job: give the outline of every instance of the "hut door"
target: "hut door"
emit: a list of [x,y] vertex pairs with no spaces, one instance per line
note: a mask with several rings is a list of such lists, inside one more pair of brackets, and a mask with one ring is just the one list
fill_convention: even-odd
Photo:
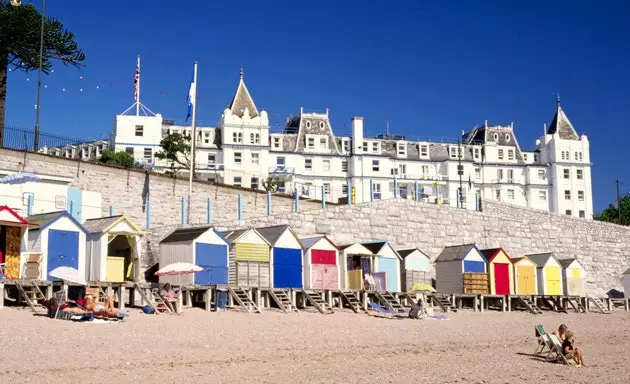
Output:
[[5,259],[6,241],[6,227],[4,226],[0,226],[0,263],[5,263]]
[[568,292],[565,293],[568,295],[582,295],[581,284],[581,277],[580,270],[576,268],[571,268],[569,272],[567,288]]
[[550,295],[562,295],[562,285],[560,268],[556,267],[546,267],[546,277],[547,289],[545,294]]
[[[47,255],[48,261],[47,265],[48,269],[47,273],[49,273],[56,268],[62,266],[72,267],[73,268],[78,269],[78,259],[79,237],[79,233],[72,231],[56,230],[50,229],[48,233],[48,251]],[[60,280],[49,276],[49,280]]]
[[495,295],[509,295],[510,293],[509,268],[509,264],[493,263],[494,272]]

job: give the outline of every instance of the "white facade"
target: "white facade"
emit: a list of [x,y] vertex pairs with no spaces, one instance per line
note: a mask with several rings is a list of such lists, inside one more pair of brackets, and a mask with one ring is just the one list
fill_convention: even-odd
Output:
[[[412,141],[403,136],[381,135],[375,138],[365,137],[363,117],[352,117],[352,136],[334,136],[328,113],[308,113],[301,109],[299,115],[288,118],[283,133],[270,133],[268,113],[257,108],[244,82],[242,75],[230,106],[224,110],[217,127],[198,127],[196,153],[197,177],[204,180],[214,180],[227,184],[263,190],[262,182],[273,174],[282,180],[278,193],[298,193],[300,197],[318,199],[324,195],[327,201],[346,203],[349,192],[354,194],[354,203],[398,197],[415,198],[416,187],[420,199],[429,202],[457,206],[460,186],[462,190],[462,206],[468,209],[479,209],[483,200],[497,200],[521,206],[591,219],[593,214],[589,142],[585,135],[578,135],[558,102],[557,111],[545,135],[539,138],[531,151],[522,150],[514,134],[514,126],[482,125],[461,136],[461,142]],[[117,116],[110,144],[113,149],[133,153],[137,162],[166,170],[171,165],[154,159],[160,141],[166,134],[174,132],[190,133],[190,127],[175,126],[158,115],[152,116]]]

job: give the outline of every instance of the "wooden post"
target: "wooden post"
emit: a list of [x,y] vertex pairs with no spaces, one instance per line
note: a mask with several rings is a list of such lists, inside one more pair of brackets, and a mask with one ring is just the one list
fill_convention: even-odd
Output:
[[135,307],[135,297],[136,291],[134,286],[133,285],[130,289],[129,287],[129,301],[128,303],[129,307]]
[[52,283],[48,284],[47,283],[46,290],[46,299],[49,300],[52,298],[53,289],[52,284]]
[[262,297],[261,296],[261,291],[260,289],[256,289],[255,295],[255,299],[256,305],[260,308],[262,308],[261,301]]
[[4,307],[5,287],[4,282],[0,282],[0,309],[4,308]]
[[125,310],[125,300],[124,300],[126,288],[125,288],[124,284],[121,284],[117,292],[118,299],[118,303],[119,309],[121,312]]
[[367,292],[363,291],[361,294],[362,300],[363,308],[366,312],[368,309],[368,297]]
[[328,304],[332,309],[333,303],[332,292],[329,290],[327,290],[326,293]]
[[612,312],[613,308],[613,303],[611,298],[607,298],[608,310],[610,312]]
[[507,296],[502,296],[501,300],[502,304],[502,312],[506,312],[507,302],[506,304]]
[[590,308],[589,305],[589,301],[588,297],[585,297],[584,300],[584,306],[583,304],[585,311],[585,313],[589,313]]
[[484,307],[484,296],[482,295],[478,296],[475,296],[474,304],[475,308],[475,310],[473,311],[477,312],[477,308],[478,302],[480,305],[480,312],[482,312],[483,313],[485,308]]
[[627,312],[630,311],[630,299],[625,299],[624,302],[625,311]]
[[205,309],[206,311],[210,311],[211,310],[212,294],[212,288],[208,288],[205,292]]
[[512,308],[511,306],[512,304],[512,298],[511,296],[507,296],[507,311],[510,312],[511,312]]

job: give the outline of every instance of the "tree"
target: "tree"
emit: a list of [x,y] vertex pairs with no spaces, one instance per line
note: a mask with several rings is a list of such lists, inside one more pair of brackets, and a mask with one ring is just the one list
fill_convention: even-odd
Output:
[[268,192],[272,192],[272,193],[276,192],[281,185],[282,183],[279,177],[275,175],[270,175],[267,179],[263,180],[262,185],[264,189]]
[[179,133],[172,133],[163,138],[160,143],[162,151],[156,153],[155,157],[161,160],[166,160],[171,162],[171,169],[175,172],[175,163],[189,170],[191,162],[191,150],[190,137]]
[[134,159],[133,155],[123,151],[117,152],[112,151],[108,150],[103,150],[101,157],[100,156],[99,161],[106,164],[111,165],[119,166],[125,168],[132,168],[136,166],[136,163]]
[[[0,147],[3,143],[5,111],[7,90],[7,74],[10,67],[28,72],[39,68],[40,36],[42,25],[42,17],[34,5],[29,4],[20,6],[18,1],[11,4],[5,0],[0,0]],[[60,61],[65,65],[70,65],[80,68],[85,59],[85,55],[76,42],[74,34],[66,29],[61,22],[53,18],[45,18],[43,28],[42,72],[48,74],[53,68],[52,63],[54,59]]]
[[630,225],[630,194],[620,197],[621,216],[621,220],[619,220],[619,212],[616,205],[616,201],[614,204],[610,204],[608,208],[604,209],[600,214],[594,216],[595,221],[596,220],[620,224],[623,225]]

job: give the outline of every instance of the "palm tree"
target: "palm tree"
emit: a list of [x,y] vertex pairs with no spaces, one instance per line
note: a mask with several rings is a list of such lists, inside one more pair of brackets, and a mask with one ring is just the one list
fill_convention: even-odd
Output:
[[66,29],[59,20],[46,17],[42,27],[42,16],[34,6],[30,4],[22,6],[19,1],[10,1],[0,0],[0,147],[3,147],[5,110],[7,85],[7,73],[10,66],[26,72],[39,69],[40,33],[43,28],[42,72],[48,74],[52,68],[52,61],[57,60],[66,65],[70,65],[79,68],[85,59],[85,55],[76,42],[74,34]]

